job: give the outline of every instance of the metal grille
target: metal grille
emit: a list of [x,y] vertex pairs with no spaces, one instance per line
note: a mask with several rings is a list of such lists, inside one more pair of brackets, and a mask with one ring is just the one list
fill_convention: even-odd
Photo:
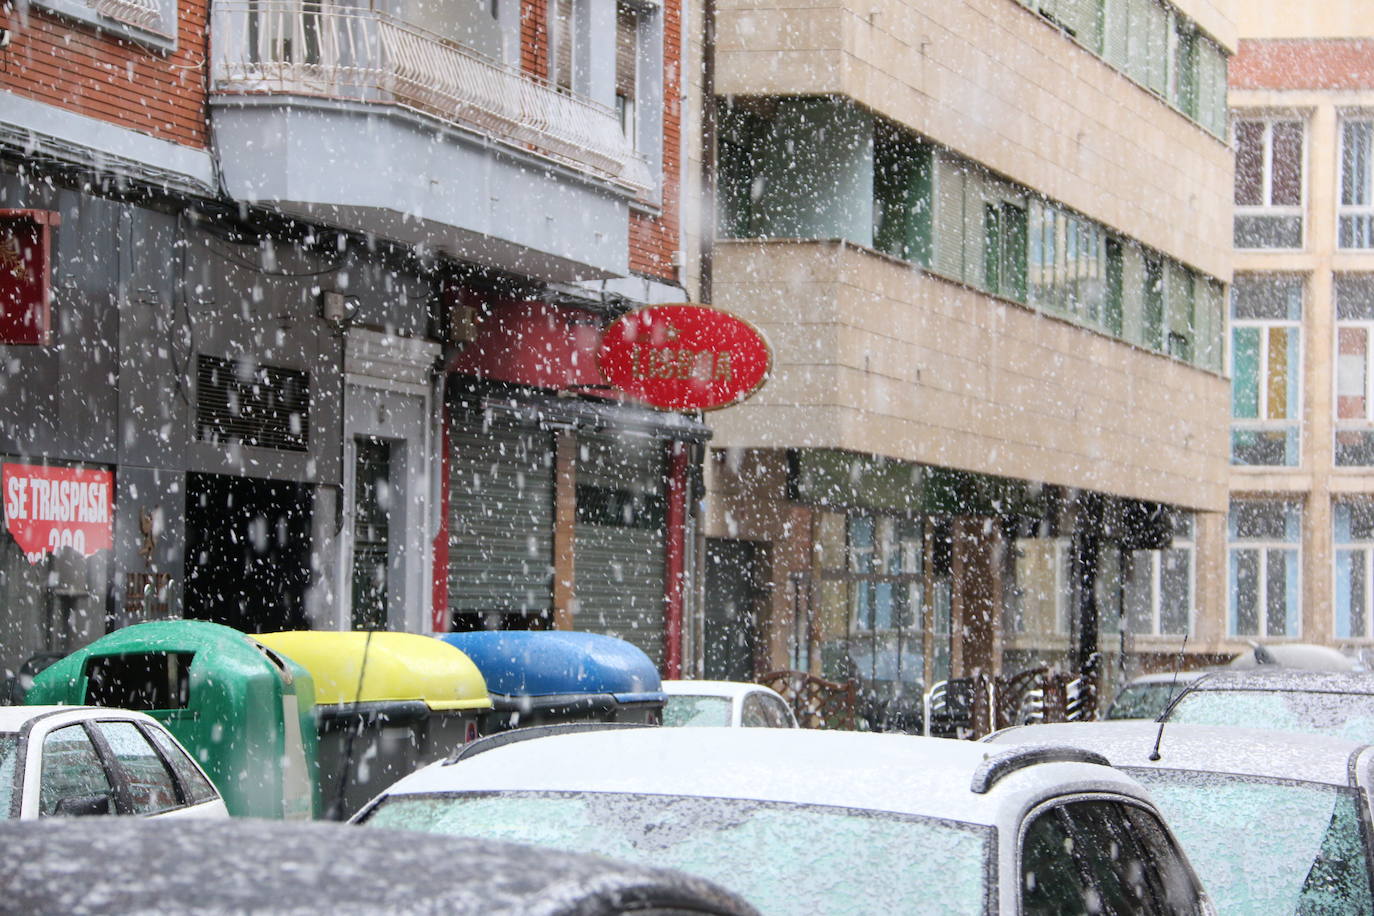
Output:
[[249,446],[292,451],[307,451],[309,444],[310,412],[309,372],[259,365],[203,355],[199,355],[197,370],[197,440],[213,442],[237,441]]

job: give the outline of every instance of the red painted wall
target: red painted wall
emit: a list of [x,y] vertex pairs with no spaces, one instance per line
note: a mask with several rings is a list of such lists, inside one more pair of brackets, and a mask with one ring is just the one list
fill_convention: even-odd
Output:
[[180,0],[178,51],[168,54],[84,25],[57,18],[31,5],[23,16],[13,3],[0,4],[0,23],[12,32],[12,43],[0,52],[0,89],[180,144],[203,149],[207,146],[206,97],[208,32],[207,23],[208,0]]
[[554,306],[538,301],[488,300],[478,310],[476,339],[466,344],[449,362],[449,371],[491,380],[556,390],[574,388],[594,392],[604,384],[595,358],[601,341],[601,330],[596,315],[582,310]]

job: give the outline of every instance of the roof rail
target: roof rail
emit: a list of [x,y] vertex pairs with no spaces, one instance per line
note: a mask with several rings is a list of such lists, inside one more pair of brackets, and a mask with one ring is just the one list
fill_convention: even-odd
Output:
[[1110,766],[1109,760],[1100,753],[1063,745],[1028,745],[1012,748],[984,759],[975,771],[969,789],[975,794],[986,794],[999,780],[1013,772],[1033,765],[1062,762],[1085,763]]
[[570,722],[517,728],[477,739],[458,748],[453,755],[444,760],[444,766],[450,765],[496,748],[524,741],[553,735],[610,730],[657,727],[647,723],[631,722]]

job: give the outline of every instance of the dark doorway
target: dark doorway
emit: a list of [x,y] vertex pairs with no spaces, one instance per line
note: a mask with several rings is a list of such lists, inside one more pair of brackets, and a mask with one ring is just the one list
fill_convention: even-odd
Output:
[[192,473],[187,475],[185,617],[220,623],[251,633],[308,627],[303,601],[310,579],[310,541],[314,503],[309,486],[298,483],[221,475]]
[[757,615],[763,593],[760,556],[764,548],[750,541],[711,538],[707,540],[706,563],[704,641],[704,673],[706,678],[741,681],[754,680],[758,633]]

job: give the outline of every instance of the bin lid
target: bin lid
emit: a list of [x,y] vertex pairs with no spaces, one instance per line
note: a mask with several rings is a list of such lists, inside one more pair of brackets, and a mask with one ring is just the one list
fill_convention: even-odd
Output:
[[85,698],[77,696],[88,659],[146,654],[194,655],[193,666],[217,674],[228,671],[247,672],[272,669],[290,684],[296,675],[289,666],[278,669],[278,663],[268,656],[254,638],[234,628],[206,621],[175,619],[138,623],[110,632],[48,667],[35,678],[33,702],[85,702]]
[[440,634],[440,639],[462,650],[479,666],[493,694],[511,696],[540,696],[582,694],[611,694],[620,702],[664,702],[659,673],[648,656],[631,642],[602,634],[568,631],[528,631],[506,630]]
[[[309,670],[315,683],[315,704],[324,705],[422,700],[434,711],[492,708],[482,672],[467,655],[454,647],[422,635],[402,632],[330,631],[311,630],[259,634],[254,638]],[[359,681],[365,650],[367,662],[361,690]]]

